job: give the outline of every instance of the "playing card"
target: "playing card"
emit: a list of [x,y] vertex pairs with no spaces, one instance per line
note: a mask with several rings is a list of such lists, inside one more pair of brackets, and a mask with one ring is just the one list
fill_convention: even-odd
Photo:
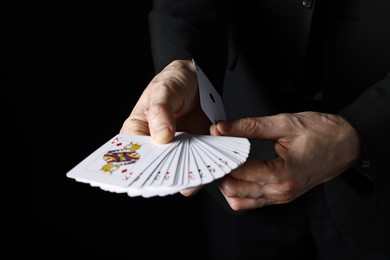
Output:
[[226,120],[226,116],[222,98],[216,90],[215,88],[208,78],[195,61],[193,59],[193,63],[195,67],[198,84],[200,99],[201,107],[213,124],[220,120]]
[[[80,182],[89,184],[93,187],[99,187],[107,192],[126,193],[131,197],[140,196],[146,197],[157,196],[163,196],[176,193],[182,190],[206,184],[224,176],[245,162],[249,154],[250,148],[250,142],[245,138],[235,137],[200,135],[193,135],[182,132],[177,132],[172,142],[168,144],[157,144],[153,142],[150,136],[146,136],[123,134],[118,134],[109,140],[68,172],[66,176]],[[218,120],[226,120],[225,111],[221,97],[205,74],[193,59],[197,77],[201,107],[214,125]]]
[[150,136],[145,136],[122,134],[116,135],[96,150],[67,173],[67,177],[72,178],[79,182],[86,183],[94,187],[99,187],[103,190],[118,193],[127,193],[130,197],[141,196],[146,198],[154,196],[164,196],[209,183],[225,175],[245,162],[249,154],[250,143],[246,138],[202,135],[191,135],[187,133],[177,132],[172,142],[168,144],[157,144],[153,142]]
[[213,171],[204,161],[194,147],[191,146],[190,149],[195,162],[196,168],[197,166],[197,171],[199,174],[202,186],[203,185],[211,182],[215,179],[212,173]]
[[[177,143],[161,144],[157,144],[153,142],[149,136],[118,134],[107,142],[86,158],[67,173],[67,177],[76,179],[77,181],[89,183],[94,186],[104,185],[108,188],[116,187],[126,187],[140,175],[140,171],[144,169],[142,166],[146,167],[156,160]],[[132,172],[134,167],[137,172]]]
[[241,138],[231,137],[223,136],[225,137],[220,138],[217,136],[213,136],[203,135],[196,137],[201,141],[205,143],[205,145],[210,146],[221,153],[230,158],[238,163],[245,161],[249,154],[250,144],[249,140]]

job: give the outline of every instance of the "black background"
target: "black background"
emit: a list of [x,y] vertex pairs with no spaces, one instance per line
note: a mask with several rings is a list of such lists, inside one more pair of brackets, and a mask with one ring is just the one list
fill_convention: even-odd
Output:
[[17,111],[19,132],[28,142],[28,155],[23,162],[23,170],[19,175],[21,179],[30,172],[34,171],[34,179],[31,183],[31,211],[20,242],[31,256],[43,257],[111,256],[117,259],[141,256],[178,258],[183,256],[181,252],[187,252],[193,257],[203,257],[206,249],[202,238],[205,238],[202,200],[203,194],[188,199],[178,194],[163,197],[141,198],[107,192],[66,177],[65,173],[117,133],[144,88],[153,76],[147,25],[147,13],[150,7],[150,1],[113,1],[108,4],[99,2],[88,4],[82,3],[46,6],[49,11],[37,18],[38,27],[31,31],[34,40],[29,51],[34,83],[27,86]]

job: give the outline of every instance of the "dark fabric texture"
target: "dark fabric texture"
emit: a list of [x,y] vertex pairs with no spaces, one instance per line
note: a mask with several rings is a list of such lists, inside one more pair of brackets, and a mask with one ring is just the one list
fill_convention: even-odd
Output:
[[[275,233],[280,246],[279,257],[294,254],[283,246],[285,238],[297,246],[293,253],[302,254],[302,259],[390,259],[390,211],[390,190],[387,186],[390,181],[388,154],[390,126],[390,0],[311,1],[311,6],[305,6],[299,1],[233,1],[229,14],[224,14],[231,5],[224,2],[194,0],[190,1],[155,1],[154,8],[149,17],[153,56],[157,72],[172,60],[184,58],[195,58],[220,91],[223,82],[228,117],[255,116],[254,110],[258,115],[309,110],[339,114],[349,121],[359,134],[363,145],[362,160],[333,180],[306,194],[290,205],[257,210],[232,217],[230,212],[219,208],[223,202],[215,188],[210,193],[217,201],[212,207],[210,220],[217,218],[221,221],[216,227],[221,233],[210,234],[212,240],[222,239],[226,227],[238,226],[234,232],[243,232],[233,238],[232,249],[238,257],[230,259],[254,259],[243,257],[248,253],[256,254],[256,249],[260,250]],[[296,229],[296,238],[288,239],[290,231]],[[263,230],[268,230],[264,239],[256,238]],[[322,254],[314,258],[313,246]],[[261,144],[253,154],[262,154]],[[333,254],[340,248],[340,255]],[[323,221],[317,222],[323,216]]]

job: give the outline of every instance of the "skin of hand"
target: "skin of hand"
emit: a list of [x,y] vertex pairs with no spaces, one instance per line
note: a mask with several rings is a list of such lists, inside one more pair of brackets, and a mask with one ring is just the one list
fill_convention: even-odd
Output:
[[[219,180],[218,186],[232,209],[236,211],[258,208],[268,205],[288,203],[312,188],[322,183],[329,181],[354,164],[360,156],[361,146],[359,136],[353,127],[340,116],[309,111],[291,114],[279,114],[271,116],[239,119],[231,122],[222,121],[210,127],[211,135],[221,135],[245,137],[249,139],[273,140],[277,157],[264,161],[252,158],[248,159],[244,164]],[[193,196],[199,189],[191,189],[180,192],[185,196]]]
[[123,123],[120,133],[125,133],[139,135],[150,135],[155,143],[169,143],[173,138],[176,131],[182,131],[194,134],[208,134],[211,122],[204,113],[200,105],[197,81],[195,67],[191,60],[177,60],[172,62],[168,65],[151,80],[141,95],[128,118]]

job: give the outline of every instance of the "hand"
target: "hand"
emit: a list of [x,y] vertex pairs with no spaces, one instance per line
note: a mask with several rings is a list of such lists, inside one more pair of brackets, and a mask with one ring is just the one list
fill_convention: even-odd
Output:
[[221,122],[210,127],[212,135],[221,135],[245,137],[249,139],[272,140],[275,144],[276,158],[266,161],[251,159],[220,180],[219,187],[233,211],[263,207],[267,205],[288,203],[317,185],[328,181],[337,176],[344,170],[352,166],[359,157],[360,151],[360,143],[358,134],[349,123],[340,116],[313,112],[303,112],[294,114],[279,114],[273,116],[241,119],[231,122]]
[[169,64],[159,73],[154,77],[143,92],[129,116],[124,122],[120,131],[122,133],[145,135],[150,135],[156,143],[167,143],[172,140],[176,131],[184,131],[189,133],[198,134],[209,133],[209,126],[211,123],[202,110],[200,106],[196,73],[194,66],[191,60],[176,60]]

